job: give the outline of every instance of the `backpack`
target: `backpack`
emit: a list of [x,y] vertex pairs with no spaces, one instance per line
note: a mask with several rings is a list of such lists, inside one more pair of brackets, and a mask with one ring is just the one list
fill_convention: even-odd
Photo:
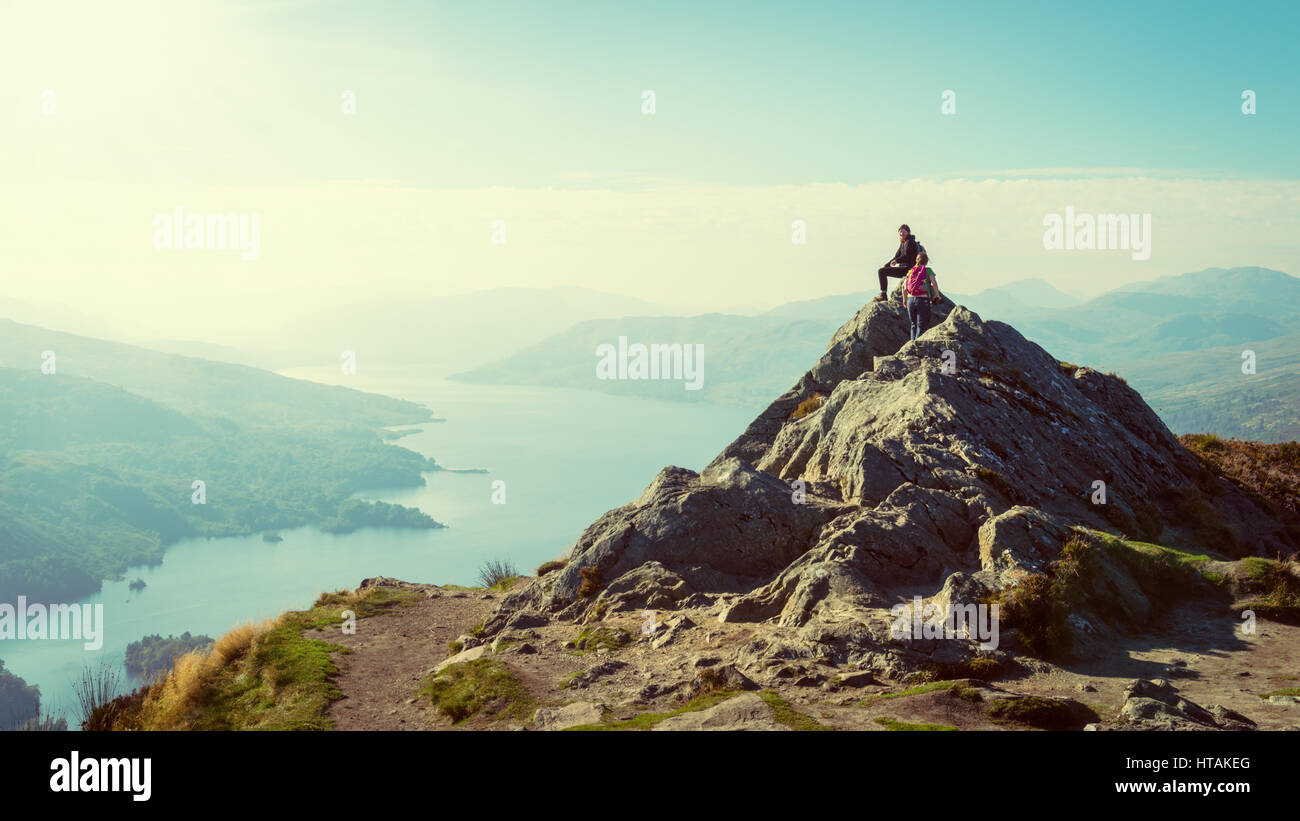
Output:
[[914,267],[910,269],[905,279],[905,293],[911,296],[930,296],[930,280],[928,266],[925,271],[919,272]]

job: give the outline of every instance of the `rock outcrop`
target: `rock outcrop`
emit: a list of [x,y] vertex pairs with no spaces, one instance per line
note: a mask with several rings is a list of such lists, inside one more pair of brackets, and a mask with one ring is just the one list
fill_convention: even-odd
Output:
[[1254,730],[1258,727],[1254,721],[1239,713],[1218,705],[1207,709],[1179,695],[1177,689],[1164,679],[1146,680],[1134,680],[1126,689],[1125,701],[1117,717],[1118,729],[1135,730]]
[[891,302],[866,305],[834,335],[822,359],[701,471],[665,467],[638,499],[599,518],[570,547],[565,565],[512,592],[485,626],[485,636],[501,630],[520,612],[578,621],[621,610],[705,608],[723,622],[765,622],[767,627],[735,656],[739,666],[776,658],[816,658],[887,673],[970,658],[976,642],[891,636],[891,606],[918,598],[941,607],[971,605],[1048,567],[1076,526],[1108,531],[1128,538],[1215,549],[1230,556],[1295,551],[1282,526],[1226,480],[1209,477],[1136,392],[1117,376],[1061,363],[1005,323],[985,321],[961,306],[936,311],[936,325],[916,341],[907,341],[905,314]]

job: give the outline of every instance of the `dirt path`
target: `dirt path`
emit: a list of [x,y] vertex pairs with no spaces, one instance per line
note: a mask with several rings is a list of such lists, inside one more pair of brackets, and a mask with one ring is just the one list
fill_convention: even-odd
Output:
[[[1121,638],[1110,653],[1097,661],[1023,679],[1014,684],[1038,694],[1074,697],[1095,707],[1106,706],[1112,714],[1123,702],[1123,689],[1134,678],[1167,678],[1184,697],[1204,706],[1219,704],[1240,712],[1257,722],[1261,729],[1281,729],[1300,725],[1300,707],[1273,705],[1259,696],[1274,691],[1300,687],[1300,626],[1258,620],[1255,635],[1243,634],[1240,619],[1210,606],[1190,604],[1176,609],[1161,620],[1169,627],[1157,634]],[[1096,687],[1096,692],[1081,691],[1082,686]]]
[[[1073,698],[1095,708],[1107,724],[1124,701],[1124,687],[1135,678],[1168,678],[1184,697],[1204,706],[1219,704],[1247,715],[1266,730],[1300,726],[1300,706],[1272,705],[1259,694],[1300,686],[1300,627],[1260,620],[1256,635],[1243,635],[1234,617],[1207,606],[1188,605],[1168,615],[1163,632],[1125,638],[1094,649],[1102,655],[1092,662],[994,682],[995,688],[1012,693]],[[615,613],[592,627],[627,631],[632,642],[616,649],[579,652],[571,645],[582,626],[555,622],[516,633],[518,641],[489,657],[500,660],[527,688],[539,707],[557,707],[578,702],[591,705],[608,720],[628,719],[645,712],[672,710],[687,701],[699,672],[728,662],[761,625],[720,624],[706,612],[687,611],[695,626],[679,631],[672,641],[657,648],[640,634],[641,619],[636,613]],[[345,645],[352,652],[333,654],[341,673],[335,681],[344,696],[326,710],[338,730],[453,730],[452,723],[415,695],[425,674],[449,655],[448,644],[480,624],[502,598],[502,593],[421,585],[405,585],[420,594],[415,601],[360,620],[354,636],[318,631],[308,635]],[[792,676],[784,662],[752,674],[757,684],[808,717],[833,728],[884,731],[879,719],[948,725],[964,729],[1014,729],[988,720],[985,703],[965,701],[941,692],[863,702],[864,696],[900,691],[903,686],[889,682],[852,686],[835,683],[842,670],[801,659]],[[519,721],[480,716],[455,729],[517,730],[524,726]]]
[[340,634],[337,630],[313,631],[304,634],[350,648],[350,653],[333,653],[333,659],[341,671],[335,682],[344,696],[325,711],[338,730],[425,730],[447,725],[421,700],[414,698],[423,675],[448,655],[447,645],[480,621],[496,606],[501,594],[431,586],[412,586],[423,589],[425,596],[408,605],[400,605],[357,621],[355,635]]

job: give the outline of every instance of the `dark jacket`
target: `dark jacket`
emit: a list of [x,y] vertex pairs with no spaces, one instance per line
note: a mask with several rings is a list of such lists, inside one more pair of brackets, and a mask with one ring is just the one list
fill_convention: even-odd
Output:
[[918,241],[916,235],[909,235],[906,240],[900,243],[898,250],[894,256],[892,262],[910,268],[915,264],[915,260],[918,250]]

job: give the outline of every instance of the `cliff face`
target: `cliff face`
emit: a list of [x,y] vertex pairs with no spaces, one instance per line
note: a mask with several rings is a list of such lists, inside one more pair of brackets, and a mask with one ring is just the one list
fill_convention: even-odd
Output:
[[[1139,395],[1120,379],[1091,369],[1064,365],[1005,323],[985,322],[962,306],[937,310],[932,329],[914,343],[907,340],[905,312],[894,304],[872,302],[836,332],[822,358],[701,472],[665,467],[638,499],[603,515],[570,547],[567,563],[508,596],[484,628],[488,636],[500,631],[522,609],[578,621],[625,609],[703,609],[723,622],[764,622],[775,629],[755,639],[748,655],[817,655],[842,664],[877,664],[933,656],[937,648],[889,639],[890,607],[918,595],[940,605],[975,603],[1046,568],[1077,526],[1149,542],[1218,552],[1230,557],[1295,552],[1283,526],[1231,484],[1206,473]],[[974,652],[944,641],[943,655]]]

